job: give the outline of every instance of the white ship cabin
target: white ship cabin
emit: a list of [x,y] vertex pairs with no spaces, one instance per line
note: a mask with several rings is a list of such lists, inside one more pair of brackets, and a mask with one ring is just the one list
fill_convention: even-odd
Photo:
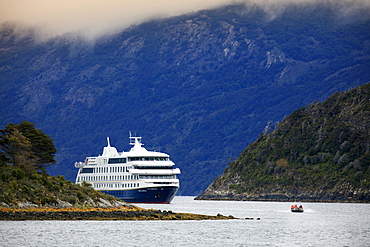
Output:
[[80,168],[76,181],[79,184],[85,181],[92,184],[95,189],[103,189],[107,186],[113,188],[133,188],[163,185],[179,186],[179,181],[176,176],[181,173],[179,168],[173,169],[174,163],[170,160],[169,155],[164,153],[149,151],[142,146],[141,137],[129,137],[133,140],[129,143],[134,146],[127,152],[118,152],[115,147],[110,146],[109,138],[107,138],[108,144],[103,150],[103,154],[96,157],[87,157],[84,162],[75,162],[76,168]]

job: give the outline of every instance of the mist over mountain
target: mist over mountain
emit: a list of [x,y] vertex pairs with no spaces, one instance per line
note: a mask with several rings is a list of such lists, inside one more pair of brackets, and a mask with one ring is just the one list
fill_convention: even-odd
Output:
[[356,17],[359,11],[366,11],[370,14],[370,2],[366,0],[261,0],[190,0],[184,1],[162,0],[150,1],[152,0],[138,0],[134,1],[124,0],[65,0],[61,1],[39,0],[28,1],[20,0],[0,0],[0,24],[5,23],[11,23],[15,25],[15,32],[19,35],[23,35],[28,33],[32,33],[37,41],[44,41],[61,36],[66,36],[70,38],[78,38],[89,42],[93,42],[97,39],[105,35],[116,34],[132,26],[141,24],[147,21],[156,20],[207,9],[213,9],[232,4],[239,4],[239,6],[249,8],[259,8],[263,10],[271,20],[277,17],[292,5],[311,8],[310,6],[324,3],[331,6],[340,18],[351,18]]
[[87,156],[101,154],[107,135],[119,151],[128,149],[128,130],[141,135],[146,148],[168,153],[181,171],[181,195],[196,195],[203,191],[224,169],[229,160],[238,156],[268,126],[272,126],[295,110],[316,100],[323,101],[334,92],[347,90],[369,82],[370,74],[370,25],[368,11],[357,9],[346,19],[336,5],[309,3],[302,5],[287,5],[274,17],[263,7],[256,5],[233,5],[157,20],[148,21],[115,34],[100,36],[93,43],[69,36],[60,36],[41,42],[33,35],[16,35],[16,25],[11,23],[3,24],[0,33],[0,123],[2,127],[11,122],[17,123],[25,119],[32,122],[55,140],[58,164],[48,170],[52,175],[60,174],[73,181],[77,170],[73,165],[75,161],[81,161]]

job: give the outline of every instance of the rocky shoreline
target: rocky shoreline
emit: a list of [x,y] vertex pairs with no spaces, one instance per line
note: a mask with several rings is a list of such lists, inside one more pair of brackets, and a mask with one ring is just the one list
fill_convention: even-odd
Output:
[[254,196],[236,195],[231,193],[227,195],[207,194],[203,193],[195,198],[194,200],[210,200],[223,201],[221,200],[230,201],[265,201],[288,202],[292,202],[296,201],[307,202],[311,202],[334,203],[370,203],[370,200],[367,198],[361,198],[361,200],[358,198],[343,196],[332,196],[328,195],[314,196],[292,196],[271,194],[267,195]]
[[16,209],[12,208],[0,208],[0,220],[5,221],[41,220],[211,220],[236,219],[232,216],[224,216],[220,214],[216,216],[203,215],[184,213],[175,213],[171,211],[151,210],[146,210],[139,208],[134,209],[125,207],[120,207],[116,208],[92,208],[88,209],[70,208],[20,208]]

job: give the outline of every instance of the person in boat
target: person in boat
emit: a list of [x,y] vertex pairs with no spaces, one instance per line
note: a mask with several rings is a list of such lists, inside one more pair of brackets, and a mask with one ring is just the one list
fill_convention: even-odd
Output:
[[301,205],[298,207],[301,209],[303,209],[303,206]]

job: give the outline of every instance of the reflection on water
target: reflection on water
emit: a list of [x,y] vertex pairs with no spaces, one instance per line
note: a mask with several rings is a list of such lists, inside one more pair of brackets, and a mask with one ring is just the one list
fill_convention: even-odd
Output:
[[305,209],[305,213],[290,213],[290,202],[249,202],[227,201],[196,201],[191,197],[176,197],[171,204],[134,204],[141,207],[180,212],[215,215],[219,213],[226,215],[232,215],[241,219],[237,220],[203,221],[35,221],[11,222],[3,221],[0,225],[0,246],[140,246],[369,246],[370,240],[370,204],[311,203],[302,203]]

